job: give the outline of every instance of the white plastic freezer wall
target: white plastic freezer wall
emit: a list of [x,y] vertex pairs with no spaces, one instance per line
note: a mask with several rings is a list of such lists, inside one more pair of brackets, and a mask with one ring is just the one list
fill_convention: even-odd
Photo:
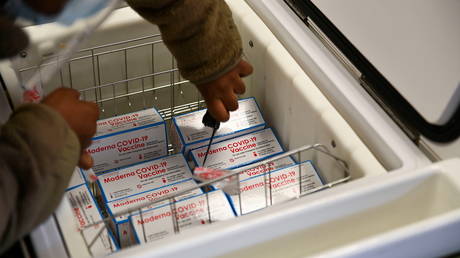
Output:
[[460,178],[458,174],[460,159],[454,159],[431,165],[425,168],[404,173],[390,173],[354,181],[339,187],[304,197],[295,201],[271,207],[262,211],[230,221],[214,224],[207,228],[200,228],[191,232],[186,232],[174,238],[138,248],[116,253],[112,257],[179,257],[185,254],[189,257],[346,257],[438,257],[458,251],[460,224],[460,202],[457,197],[460,192]]
[[[258,212],[231,220],[188,231],[167,239],[138,246],[111,255],[117,257],[179,256],[186,254],[191,257],[256,254],[280,243],[279,251],[286,250],[285,256],[295,256],[312,255],[350,245],[373,237],[377,238],[386,232],[390,233],[407,224],[436,220],[440,216],[450,216],[451,221],[458,221],[458,203],[451,197],[458,193],[458,185],[450,182],[451,171],[455,160],[448,164],[425,169],[423,173],[389,174],[377,160],[385,157],[374,157],[359,137],[320,91],[266,26],[243,0],[230,0],[230,4],[243,39],[245,57],[254,65],[255,74],[247,79],[247,96],[255,96],[268,123],[274,128],[285,148],[290,149],[308,144],[321,143],[331,146],[333,153],[347,161],[353,176],[351,182],[281,205],[273,206]],[[108,93],[83,90],[94,82],[83,70],[79,77],[70,78],[64,70],[61,81],[55,81],[45,87],[48,91],[61,83],[72,82],[74,87],[83,91],[86,99],[98,101],[105,117],[141,108],[146,105],[154,105],[161,110],[198,99],[197,92],[173,70],[166,78],[154,81],[152,87],[175,80],[178,86],[171,91],[152,90],[149,99],[132,97],[114,98],[119,91],[144,89],[148,86],[135,81],[127,83],[123,88],[110,87]],[[117,10],[109,20],[98,30],[87,47],[137,38],[157,33],[157,29],[144,21],[128,8]],[[46,257],[84,257],[89,255],[78,234],[64,236],[68,253],[64,249],[54,220],[50,219],[32,234],[34,245],[39,256]],[[133,52],[129,61],[121,55],[118,62],[130,62],[130,71],[120,71],[116,59],[100,60],[113,68],[112,72],[92,72],[98,78],[123,79],[145,70],[152,70],[174,66],[174,62],[164,46],[157,46],[163,49],[155,55],[157,66],[151,67],[152,60],[144,60],[145,52]],[[14,68],[31,66],[35,53],[53,52],[54,45],[47,42],[55,36],[54,43],[69,36],[67,32],[52,24],[29,28],[35,48],[30,50],[30,56],[15,63]],[[378,221],[385,219],[384,213],[400,212],[403,216],[388,222],[380,229]],[[19,79],[10,74],[6,79],[8,88],[14,98],[14,82],[19,83]],[[333,165],[328,161],[311,155],[311,158],[324,170]],[[68,213],[69,206],[65,199],[57,212]],[[11,64],[2,64],[2,75],[11,68]],[[406,209],[413,202],[420,210]],[[330,181],[338,175],[326,173]],[[376,212],[367,209],[375,206],[382,212]],[[72,74],[79,74],[79,67],[75,66]],[[278,253],[268,252],[265,256],[274,256]],[[434,191],[433,195],[426,194],[424,190]],[[422,197],[433,198],[428,203]],[[365,221],[373,217],[377,222]],[[414,219],[414,213],[423,215]],[[346,217],[354,213],[358,217]],[[295,249],[299,253],[287,253]],[[328,227],[330,222],[337,227]],[[410,232],[399,237],[409,236]],[[368,244],[360,247],[373,247]],[[418,226],[414,232],[422,229]]]

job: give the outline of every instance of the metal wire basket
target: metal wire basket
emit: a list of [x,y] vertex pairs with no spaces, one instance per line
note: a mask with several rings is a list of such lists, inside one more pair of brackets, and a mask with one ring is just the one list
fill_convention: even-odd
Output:
[[[205,103],[194,86],[180,76],[175,60],[167,50],[158,34],[148,36],[82,49],[60,69],[56,77],[50,81],[41,85],[46,93],[64,85],[80,90],[82,99],[98,103],[103,118],[136,111],[155,106],[171,127],[170,121],[173,116],[203,108]],[[180,201],[180,197],[197,189],[211,189],[217,182],[237,176],[237,194],[231,197],[235,202],[235,213],[245,216],[245,195],[241,192],[239,176],[247,170],[261,166],[271,167],[272,162],[288,157],[293,158],[296,163],[293,176],[290,195],[279,199],[271,183],[272,171],[262,174],[264,184],[261,195],[264,200],[261,208],[265,208],[281,202],[292,201],[305,195],[325,189],[350,180],[350,173],[347,163],[335,155],[323,144],[315,144],[294,149],[277,156],[250,165],[244,168],[235,169],[223,177],[200,183],[193,187],[160,198],[149,203],[136,206],[115,214],[107,215],[103,220],[95,221],[79,230],[90,255],[93,246],[99,238],[110,245],[110,250],[115,250],[113,244],[104,232],[111,232],[115,228],[112,224],[115,217],[139,215],[142,221],[144,216],[153,207],[161,205],[171,211],[174,234],[178,234],[182,231],[181,222],[177,215],[176,205]],[[19,81],[26,81],[31,74],[58,64],[58,56],[50,56],[46,61],[39,65],[19,67]],[[308,185],[308,178],[304,176],[302,162],[312,160],[323,182],[320,186]],[[204,206],[207,211],[199,218],[205,225],[216,222],[211,214],[210,195],[213,191],[206,191],[202,196]],[[75,206],[83,206],[86,202],[75,197],[70,202]],[[144,223],[142,224],[143,239],[139,242],[148,242]],[[97,200],[100,193],[94,185],[91,189]],[[170,144],[170,153],[178,152]],[[320,164],[334,164],[325,167]],[[320,162],[327,158],[329,162]],[[137,56],[134,61],[132,55]]]
[[[294,175],[296,183],[291,183],[288,187],[291,193],[284,198],[276,200],[273,185],[270,183],[266,183],[263,188],[264,193],[260,195],[265,199],[262,209],[276,204],[294,200],[306,195],[332,187],[338,184],[344,183],[350,179],[350,173],[346,162],[329,151],[326,146],[319,144],[305,146],[250,165],[246,167],[233,170],[224,176],[204,182],[198,183],[196,187],[191,187],[163,197],[151,202],[133,207],[107,217],[100,221],[95,221],[83,228],[80,232],[82,237],[85,237],[84,231],[99,225],[103,225],[96,235],[86,241],[86,246],[90,251],[92,246],[112,221],[119,216],[129,216],[138,215],[143,222],[145,215],[155,206],[169,206],[168,208],[172,213],[172,219],[171,224],[174,228],[174,234],[179,234],[181,231],[181,223],[176,206],[181,196],[197,189],[208,189],[220,181],[236,176],[238,193],[234,197],[238,199],[236,206],[237,213],[244,216],[246,214],[243,209],[244,197],[241,192],[239,176],[247,170],[262,166],[260,165],[269,167],[275,161],[288,157],[292,157],[298,163],[291,168],[292,171],[299,171]],[[314,152],[326,158],[334,161],[336,168],[343,176],[333,181],[322,182],[325,184],[315,187],[309,186],[309,179],[305,177],[303,172],[302,161],[305,161],[303,157],[308,152]],[[205,220],[200,224],[210,224],[214,222],[211,210],[210,195],[213,191],[209,191],[204,193],[202,198],[205,203],[203,204],[207,212],[205,212],[195,219],[202,221]],[[145,223],[141,223],[143,238],[141,242],[149,242],[146,233]],[[263,182],[272,182],[271,177],[273,172],[263,173]],[[321,174],[321,170],[316,171]],[[288,189],[284,187],[284,192]]]

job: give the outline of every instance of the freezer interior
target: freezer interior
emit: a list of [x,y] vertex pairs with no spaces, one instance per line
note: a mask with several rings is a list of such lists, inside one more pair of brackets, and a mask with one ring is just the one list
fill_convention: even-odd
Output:
[[[459,225],[459,202],[457,196],[459,192],[458,169],[458,158],[402,174],[393,173],[379,176],[379,181],[369,178],[352,182],[347,185],[351,191],[344,194],[322,192],[322,199],[312,195],[298,201],[310,205],[305,209],[298,209],[294,203],[284,203],[272,211],[272,216],[279,216],[276,221],[283,221],[283,225],[276,225],[275,220],[261,222],[258,228],[263,228],[257,235],[262,239],[251,239],[243,237],[250,231],[256,229],[248,225],[238,236],[242,238],[240,245],[245,247],[227,252],[231,247],[224,251],[201,251],[207,255],[213,256],[217,254],[223,257],[252,257],[256,256],[273,257],[432,257],[448,255],[458,250],[459,241],[457,237]],[[179,254],[173,248],[163,253],[169,255]],[[230,237],[217,236],[218,241],[230,240]],[[201,243],[191,248],[205,248],[205,244]],[[277,237],[271,238],[273,230],[278,233]],[[258,218],[247,218],[254,223]],[[177,247],[177,243],[170,243],[171,246]],[[266,233],[270,237],[263,237]]]
[[[364,209],[378,205],[384,212],[395,209],[419,196],[429,196],[424,191],[437,191],[439,184],[451,184],[433,176],[420,179],[409,179],[398,185],[372,187],[391,170],[402,166],[403,161],[396,162],[400,166],[384,167],[380,161],[390,159],[395,160],[395,154],[387,152],[388,157],[375,156],[338,111],[324,95],[264,23],[243,0],[228,1],[243,39],[244,56],[254,67],[254,74],[245,80],[247,90],[243,97],[254,97],[259,105],[268,126],[272,128],[286,151],[294,150],[303,146],[317,144],[327,147],[331,154],[345,161],[350,175],[349,182],[282,204],[268,207],[260,211],[230,220],[200,227],[154,243],[149,243],[117,251],[114,255],[126,257],[130,255],[143,256],[170,254],[180,250],[188,250],[192,256],[200,256],[200,248],[191,248],[195,245],[204,248],[212,239],[226,241],[236,236],[244,235],[243,227],[254,230],[246,236],[254,237],[251,241],[244,237],[227,246],[217,245],[208,248],[207,255],[231,253],[243,248],[253,247],[257,250],[259,242],[279,239],[290,242],[286,229],[269,231],[263,237],[264,228],[274,226],[294,214],[316,212],[316,221],[311,219],[311,225],[302,225],[298,230],[314,242],[323,242],[312,253],[327,250],[387,231],[393,230],[413,220],[411,210],[402,210],[404,216],[386,224],[380,229],[373,227],[356,232],[356,237],[331,239],[314,238],[318,232],[331,231],[331,225],[319,225],[329,219],[339,228],[370,216],[380,219],[382,215],[377,211]],[[171,129],[170,117],[206,107],[204,102],[193,85],[181,77],[173,58],[162,42],[157,28],[143,20],[129,8],[122,8],[117,10],[94,34],[86,45],[64,66],[50,82],[42,85],[46,93],[60,86],[71,87],[80,91],[83,99],[96,102],[100,108],[102,119],[151,107],[156,107]],[[37,71],[43,71],[55,65],[58,57],[53,54],[73,35],[67,29],[55,24],[26,27],[33,45],[18,58],[1,64],[1,70],[14,105],[18,104],[22,96],[18,86]],[[64,198],[60,207],[52,217],[32,234],[35,249],[40,256],[89,256],[87,240],[74,230],[69,201]],[[344,177],[343,167],[337,167],[337,160],[314,150],[299,153],[299,159],[313,161],[328,184]],[[420,212],[425,214],[419,221],[450,211],[448,207],[430,208],[434,202],[421,203]],[[450,187],[432,198],[452,197],[458,191],[455,187]],[[346,203],[358,208],[356,217],[345,217],[352,212]],[[373,195],[368,198],[364,192],[369,188],[373,189]],[[361,197],[351,198],[354,193],[358,197],[358,188],[362,188]],[[39,66],[40,57],[45,57],[46,61]],[[348,202],[338,202],[345,197],[350,198]],[[322,206],[328,206],[331,210],[318,209]],[[175,152],[175,146],[170,146],[171,152]],[[394,195],[382,195],[388,191]],[[319,226],[307,228],[314,224]]]

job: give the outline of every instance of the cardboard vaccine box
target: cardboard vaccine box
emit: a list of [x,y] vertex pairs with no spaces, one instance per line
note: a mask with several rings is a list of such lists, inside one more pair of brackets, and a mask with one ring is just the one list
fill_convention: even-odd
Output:
[[[196,187],[197,184],[192,178],[183,182],[163,187],[150,191],[139,194],[114,201],[106,204],[108,212],[114,219],[113,223],[115,224],[116,232],[122,248],[127,247],[138,243],[131,224],[127,215],[123,215],[114,217],[116,215],[133,208],[145,205],[166,196],[171,196],[178,192]],[[200,188],[196,188],[178,196],[173,199],[159,202],[143,208],[142,210],[148,210],[168,203],[172,201],[177,201],[194,196],[199,195],[203,193]]]
[[[205,166],[214,169],[233,169],[265,159],[283,153],[283,149],[272,130],[273,129],[268,128],[223,141],[214,143],[211,145]],[[191,155],[196,166],[202,166],[206,154],[207,146],[204,146],[199,148],[191,150]]]
[[[107,209],[108,213],[112,216],[130,208],[151,202],[165,196],[197,185],[192,178],[192,174],[185,159],[181,153],[175,155],[167,156],[135,165],[103,173],[98,175],[98,181]],[[127,216],[116,216],[113,221],[121,247],[127,247],[135,243],[131,227],[129,225]],[[189,194],[201,194],[201,190],[198,189]]]
[[[239,180],[242,181],[252,177],[258,176],[266,173],[286,167],[296,164],[296,162],[290,157],[286,157],[270,162],[265,162],[253,168],[248,169],[241,172],[239,176]],[[244,167],[246,167],[248,167],[252,165],[248,165]],[[243,167],[240,169],[244,169],[245,168]]]
[[230,195],[234,209],[237,215],[249,213],[266,207],[275,204],[299,197],[299,195],[315,188],[323,185],[323,182],[310,160],[299,164],[295,164],[290,166],[252,177],[250,177],[240,181],[240,195]]
[[[113,201],[106,204],[108,211],[111,216],[121,213],[126,210],[144,205],[159,199],[166,196],[170,196],[175,194],[178,192],[198,186],[197,183],[192,179],[188,179],[188,180],[178,183],[166,186],[149,191],[134,195],[124,198]],[[198,188],[183,194],[175,198],[176,201],[182,199],[187,198],[191,196],[198,195],[203,193],[201,189]],[[116,224],[124,223],[128,221],[128,216],[122,215],[124,216],[118,216],[114,218]],[[169,201],[163,201],[154,205],[157,206],[167,203]],[[151,206],[143,209],[150,209],[154,207]]]
[[81,168],[76,167],[74,170],[68,185],[67,190],[69,190],[76,187],[86,183],[82,173],[80,169]]
[[[208,144],[212,133],[212,129],[203,125],[202,120],[207,110],[205,109],[173,117],[174,129],[171,138],[174,144],[185,156],[188,160],[188,155],[190,150],[203,146]],[[239,107],[236,111],[230,112],[230,119],[226,122],[221,123],[214,137],[214,142],[221,141],[265,128],[265,122],[254,98],[246,98],[238,101]]]
[[[65,195],[68,199],[70,203],[72,211],[74,224],[69,222],[69,218],[62,218],[58,215],[58,219],[60,222],[62,230],[73,230],[76,234],[80,234],[79,230],[80,230],[91,224],[102,220],[102,215],[93,197],[86,184],[82,184],[67,191]],[[109,254],[119,249],[111,233],[108,229],[105,229],[103,233],[98,237],[91,249],[92,255],[100,255]],[[103,222],[92,227],[87,228],[82,231],[85,241],[89,242],[93,240],[100,230],[101,228],[105,226]]]
[[[238,179],[234,179],[242,181],[246,179],[258,176],[272,171],[291,166],[295,164],[297,164],[296,163],[293,158],[289,157],[283,157],[285,158],[278,159],[274,161],[267,162],[263,161],[259,161],[260,164],[255,167],[251,168],[249,168],[252,164],[239,168],[242,169],[248,168],[248,169],[242,171],[239,175]],[[222,187],[222,185],[220,182],[213,184],[214,189],[216,189]],[[197,175],[197,173],[195,170],[195,175]],[[221,189],[224,190],[225,192],[225,189]]]
[[177,154],[175,155],[167,156],[135,165],[103,173],[98,176],[98,182],[105,202],[111,202],[166,186],[174,184],[188,180],[192,178],[192,174],[185,159],[182,154]]
[[109,170],[164,156],[167,155],[167,140],[165,123],[158,112],[153,108],[148,109],[98,121],[97,124],[97,132],[90,147],[85,150],[94,158],[94,165],[93,169],[95,173],[99,173]]
[[145,212],[131,216],[130,220],[134,229],[136,237],[140,243],[150,242],[159,240],[198,226],[226,220],[236,217],[234,212],[225,194],[220,190],[216,190],[208,193],[208,197],[204,194],[179,201],[174,204],[174,208],[171,204],[166,204]]

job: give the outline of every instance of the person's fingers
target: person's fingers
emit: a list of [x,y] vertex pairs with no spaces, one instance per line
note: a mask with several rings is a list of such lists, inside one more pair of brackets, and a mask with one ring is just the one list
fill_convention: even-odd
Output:
[[64,94],[66,94],[66,96],[77,99],[79,99],[80,95],[80,92],[74,89],[62,87],[55,91]]
[[78,165],[81,168],[85,170],[90,169],[92,166],[93,168],[94,163],[93,159],[89,153],[83,151],[80,157],[80,159]]
[[99,111],[99,107],[96,103],[87,101],[80,101],[83,103],[87,106],[89,113],[93,116],[92,118],[96,120],[100,119],[99,118],[100,113]]
[[236,94],[240,95],[245,93],[245,85],[241,78],[237,78],[233,84],[233,92]]
[[96,134],[97,130],[97,126],[96,121],[98,120],[94,120],[94,122],[88,123],[87,122],[85,130],[86,134],[87,135],[83,135],[88,138],[87,139],[85,143],[89,143],[88,146],[85,146],[85,148],[88,147],[92,142],[92,137]]
[[253,69],[252,65],[251,65],[247,62],[243,60],[238,64],[237,69],[238,67],[238,73],[240,77],[245,77],[253,73]]
[[222,101],[225,107],[228,111],[234,111],[238,109],[238,99],[236,95],[232,92],[230,92],[228,93],[222,97]]
[[209,101],[205,101],[207,102],[207,106],[210,113],[213,118],[219,121],[224,122],[228,120],[230,116],[228,111],[223,102],[219,99],[213,99]]
[[88,135],[80,136],[81,149],[84,150],[90,146],[92,142],[92,141],[91,137],[95,134],[91,135]]

